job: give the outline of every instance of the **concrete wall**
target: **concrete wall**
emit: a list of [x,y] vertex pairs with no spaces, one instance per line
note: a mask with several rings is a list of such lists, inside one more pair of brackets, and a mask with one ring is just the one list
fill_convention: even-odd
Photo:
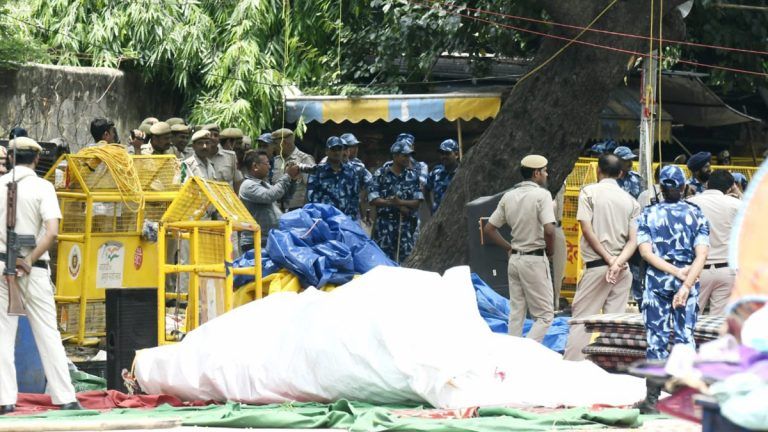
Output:
[[10,129],[19,125],[27,129],[31,137],[41,141],[47,141],[59,137],[64,138],[74,152],[93,141],[89,131],[90,121],[96,117],[108,117],[115,122],[121,141],[127,142],[129,130],[136,128],[145,117],[153,116],[164,119],[177,115],[181,99],[171,92],[146,83],[135,73],[105,68],[70,67],[30,64],[15,70],[0,70],[0,136],[7,139]]

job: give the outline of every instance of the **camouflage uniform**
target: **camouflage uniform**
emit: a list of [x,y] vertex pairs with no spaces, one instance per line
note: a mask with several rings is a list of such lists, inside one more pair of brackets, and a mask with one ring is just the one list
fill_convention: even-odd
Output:
[[618,183],[620,187],[636,199],[637,199],[642,192],[646,189],[642,178],[639,173],[634,171],[630,171],[622,178],[617,179],[617,183]]
[[687,183],[690,188],[697,194],[704,192],[706,190],[705,185],[696,178],[692,177]]
[[434,214],[437,210],[442,200],[445,193],[455,174],[458,167],[453,168],[450,172],[444,165],[440,164],[435,167],[429,175],[425,188],[432,191],[432,196],[431,213]]
[[[677,267],[683,267],[691,264],[695,257],[695,247],[699,245],[709,245],[709,224],[702,211],[696,206],[684,201],[673,203],[663,202],[652,206],[646,207],[638,219],[638,244],[650,243],[654,254]],[[684,308],[672,308],[673,298],[683,282],[675,277],[649,265],[646,274],[646,284],[643,300],[643,315],[646,327],[648,344],[647,359],[666,359],[669,354],[668,348],[670,332],[673,328],[676,342],[696,347],[693,334],[698,312],[697,300],[699,288],[698,282],[692,287]]]
[[354,220],[359,220],[360,187],[361,185],[359,169],[351,163],[341,163],[341,171],[335,172],[329,163],[321,163],[315,167],[314,172],[308,177],[307,190],[307,202],[327,204],[332,205]]
[[[415,241],[414,236],[418,221],[418,211],[412,210],[408,216],[401,216],[399,209],[392,207],[378,207],[377,212],[374,240],[387,255],[394,260],[399,257],[397,253],[398,235],[400,239],[399,261],[404,261],[412,252]],[[423,200],[423,195],[421,191],[418,172],[411,168],[406,169],[399,175],[395,174],[390,168],[393,162],[389,161],[375,171],[369,191],[369,202],[379,198],[397,197],[403,200]]]

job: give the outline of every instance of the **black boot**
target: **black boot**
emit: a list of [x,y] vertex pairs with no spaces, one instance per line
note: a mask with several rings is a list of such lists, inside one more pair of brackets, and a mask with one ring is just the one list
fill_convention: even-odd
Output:
[[643,401],[636,403],[633,407],[640,410],[640,414],[658,414],[659,412],[656,407],[661,391],[661,386],[659,385],[653,384],[650,380],[646,379],[646,385],[647,393],[646,397]]
[[63,404],[59,406],[60,410],[83,410],[83,408],[78,401],[74,401],[69,403]]
[[13,412],[15,411],[15,405],[11,404],[9,405],[0,405],[0,415],[1,415]]

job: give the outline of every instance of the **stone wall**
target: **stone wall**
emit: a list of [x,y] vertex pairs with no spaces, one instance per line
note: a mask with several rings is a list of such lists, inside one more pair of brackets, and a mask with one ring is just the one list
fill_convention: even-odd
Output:
[[17,125],[27,129],[31,137],[41,141],[49,141],[55,138],[64,138],[74,152],[93,141],[89,131],[90,121],[96,117],[108,117],[115,122],[121,140],[126,144],[130,129],[138,127],[142,120],[150,115],[163,119],[178,115],[181,98],[171,91],[146,83],[135,73],[106,68],[75,67],[29,64],[14,70],[0,70],[0,137],[7,138],[10,130]]

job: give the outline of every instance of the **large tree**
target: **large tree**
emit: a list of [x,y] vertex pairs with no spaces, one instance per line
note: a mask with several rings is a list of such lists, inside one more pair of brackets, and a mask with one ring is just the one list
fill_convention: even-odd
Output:
[[[451,266],[466,263],[467,237],[464,205],[474,198],[503,191],[520,181],[519,162],[525,154],[538,153],[548,158],[550,174],[549,183],[551,191],[558,190],[581,153],[583,145],[593,134],[599,113],[606,104],[611,90],[620,85],[635,61],[632,55],[575,43],[567,47],[563,39],[545,38],[535,56],[533,72],[515,86],[494,121],[475,146],[466,155],[437,213],[424,228],[407,265],[428,270],[441,271]],[[585,27],[609,5],[608,11],[594,24],[593,28],[616,32],[649,35],[651,17],[650,2],[623,0],[616,1],[594,0],[572,1],[542,0],[544,8],[554,21]],[[578,39],[583,42],[635,52],[647,52],[649,44],[641,39],[621,37],[603,33],[586,32]],[[664,37],[681,39],[685,32],[682,16],[677,8],[684,0],[668,0],[662,4],[665,9],[653,11],[653,17],[663,16]],[[555,26],[549,34],[570,40],[578,35],[579,31]]]

